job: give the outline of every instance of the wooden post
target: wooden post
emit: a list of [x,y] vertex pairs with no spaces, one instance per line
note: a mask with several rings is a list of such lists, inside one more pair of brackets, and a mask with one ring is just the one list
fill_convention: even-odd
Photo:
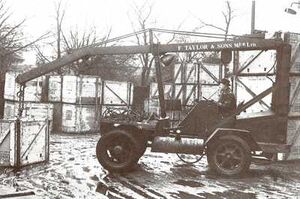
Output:
[[20,139],[21,141],[21,121],[19,117],[18,117],[16,121],[16,127],[15,125],[16,131],[16,140],[15,138],[16,142],[16,169],[19,169],[21,166],[21,145],[20,147],[21,142]]
[[276,105],[274,106],[276,113],[283,116],[287,116],[289,109],[289,76],[290,64],[291,46],[287,44],[288,45],[283,45],[282,47],[277,50],[277,62],[276,81],[275,90],[272,97],[272,105]]
[[155,62],[156,76],[158,88],[159,98],[160,110],[160,114],[161,118],[165,118],[166,116],[165,104],[164,93],[164,86],[162,80],[162,78],[159,54],[159,49],[157,44],[153,44],[153,56],[155,56]]

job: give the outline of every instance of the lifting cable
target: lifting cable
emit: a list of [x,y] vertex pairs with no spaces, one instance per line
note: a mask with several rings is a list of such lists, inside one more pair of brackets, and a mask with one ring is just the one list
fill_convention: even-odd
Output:
[[255,38],[257,37],[249,36],[237,35],[229,34],[225,35],[227,34],[210,33],[204,32],[206,33],[200,32],[186,31],[172,30],[166,29],[152,28],[148,28],[143,30],[137,31],[127,34],[117,37],[103,41],[97,42],[97,43],[86,46],[87,47],[94,47],[104,45],[113,42],[128,38],[134,36],[140,35],[140,34],[152,31],[153,32],[161,33],[165,33],[190,36],[202,37],[218,39],[222,39],[223,40],[227,35],[227,39],[231,40],[236,37],[245,38]]

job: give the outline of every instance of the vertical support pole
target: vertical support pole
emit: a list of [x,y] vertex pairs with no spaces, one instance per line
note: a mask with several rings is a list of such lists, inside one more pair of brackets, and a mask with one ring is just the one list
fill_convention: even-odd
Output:
[[127,82],[127,100],[128,104],[127,102],[127,107],[129,110],[131,103],[131,83],[129,82]]
[[237,75],[238,75],[237,72],[239,69],[239,51],[234,51],[233,54],[234,57],[233,62],[233,74],[232,79],[233,77],[232,81],[233,79],[232,83],[233,81],[232,86],[233,84],[232,89],[232,90],[235,96],[237,97],[237,83],[236,79],[238,78]]
[[176,65],[174,65],[174,72],[172,80],[172,99],[175,99],[176,98],[175,94],[176,86],[176,77],[175,77],[177,73],[176,69]]
[[197,80],[196,78],[197,86],[197,101],[200,101],[200,96],[202,96],[201,92],[200,77],[200,65],[197,61]]
[[159,48],[158,44],[153,44],[153,53],[152,51],[155,60],[155,64],[156,76],[158,88],[159,99],[160,109],[160,114],[161,118],[165,118],[166,116],[165,102],[164,95],[164,86],[162,80],[161,68],[159,54]]
[[290,64],[291,46],[287,44],[276,50],[278,51],[277,52],[277,64],[276,77],[276,81],[275,90],[273,91],[272,102],[272,106],[274,105],[275,110],[277,114],[283,116],[287,116],[289,109],[289,76]]
[[96,77],[95,90],[95,110],[96,108],[95,117],[96,118],[95,121],[96,119],[95,124],[95,128],[96,126],[95,130],[98,131],[99,129],[99,119],[100,119],[99,115],[101,114],[100,110],[101,110],[100,104],[98,98],[99,100],[99,79],[100,78]]
[[101,107],[101,111],[100,109],[101,113],[101,117],[102,115],[104,103],[104,99],[105,95],[104,97],[105,92],[104,94],[105,85],[105,81],[103,79],[101,82],[101,102],[100,100]]
[[187,76],[186,78],[187,72],[187,67],[188,63],[186,62],[184,62],[182,69],[182,75],[181,73],[182,82],[181,80],[182,86],[182,91],[183,103],[186,107],[187,103],[186,101],[187,85]]
[[252,4],[251,17],[251,34],[254,34],[255,26],[255,0],[252,0]]
[[[78,99],[79,97],[79,101],[78,105],[79,105],[78,109],[77,110],[76,104],[75,107],[75,130],[77,125],[79,129],[79,133],[82,129],[82,108],[83,110],[82,95],[83,80],[83,76],[79,76],[76,79],[76,86],[78,91],[79,89],[78,97],[75,97]],[[78,110],[79,108],[79,117],[78,119],[78,115],[77,112]],[[79,77],[79,81],[77,81],[77,80]],[[76,93],[77,95],[77,92]]]
[[20,147],[21,141],[21,122],[20,118],[17,118],[16,123],[16,139],[15,137],[16,143],[16,167],[18,170],[21,166],[21,145]]
[[47,129],[45,133],[46,133],[45,137],[46,141],[45,139],[46,143],[45,141],[46,144],[45,151],[45,161],[48,162],[49,162],[49,157],[50,153],[49,148],[50,150],[50,123],[51,123],[49,119],[48,119],[44,122],[47,122],[47,126],[46,127]]
[[59,124],[59,128],[58,128],[61,132],[63,128],[62,129],[63,121],[63,83],[64,85],[63,77],[64,76],[60,75],[61,83],[60,98],[60,108],[59,106],[60,110],[60,115],[59,113],[60,117]]

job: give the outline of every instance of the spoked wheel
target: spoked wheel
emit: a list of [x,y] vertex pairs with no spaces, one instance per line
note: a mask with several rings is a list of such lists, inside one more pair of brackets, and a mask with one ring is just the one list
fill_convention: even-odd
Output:
[[227,176],[235,176],[240,175],[246,172],[249,168],[251,160],[251,153],[249,145],[244,140],[239,137],[235,136],[224,136],[215,141],[208,146],[208,152],[207,157],[209,165],[211,169],[219,174]]
[[100,164],[106,169],[112,172],[122,172],[127,171],[132,168],[132,167],[136,162],[137,144],[134,138],[128,133],[124,131],[120,130],[114,130],[106,134],[101,137],[97,144],[96,150],[97,158]]

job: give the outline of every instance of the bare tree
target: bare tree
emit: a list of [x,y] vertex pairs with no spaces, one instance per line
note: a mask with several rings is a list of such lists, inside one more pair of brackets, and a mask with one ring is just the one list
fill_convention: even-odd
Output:
[[[48,56],[43,52],[39,46],[35,46],[37,55],[37,64],[43,64],[59,58],[65,54],[71,54],[74,50],[90,46],[106,46],[111,34],[112,28],[110,27],[104,36],[98,36],[97,32],[95,27],[84,30],[76,29],[65,31],[63,30],[67,30],[64,27],[63,22],[65,18],[66,9],[64,9],[60,1],[59,3],[55,5],[55,10],[56,32],[52,34],[53,40],[47,43],[42,44],[47,47],[53,48],[56,52],[56,56]],[[118,80],[122,79],[122,80],[126,81],[126,77],[133,74],[135,68],[128,67],[130,61],[131,56],[93,56],[91,57],[86,57],[68,65],[61,68],[57,72],[60,74],[72,74],[76,75],[80,74],[89,75],[98,75],[102,77],[102,78]],[[47,93],[46,91],[47,87],[47,83],[45,83],[45,88],[43,88],[45,95],[43,99],[47,100]],[[118,72],[117,69],[120,69],[121,72]]]
[[5,74],[13,64],[23,61],[22,57],[22,52],[28,47],[32,45],[38,41],[44,38],[45,34],[34,41],[25,44],[25,38],[22,32],[22,26],[25,22],[25,19],[16,24],[10,23],[10,19],[12,15],[9,10],[6,6],[6,2],[4,0],[0,0],[0,69],[0,118],[4,118],[4,113],[5,101],[4,97],[5,79]]
[[[91,75],[96,75],[101,77],[103,79],[108,80],[129,81],[127,80],[135,81],[133,75],[137,69],[131,66],[132,55],[99,55],[95,56],[87,57],[79,61],[75,62],[68,66],[69,74],[71,71],[76,74]],[[91,29],[87,32],[86,30],[81,34],[78,30],[69,32],[69,36],[62,34],[64,40],[64,44],[65,48],[63,52],[70,53],[74,50],[85,47],[90,46],[106,46],[110,36],[112,28],[110,28],[107,33],[103,37],[98,38],[97,34],[96,29]]]
[[[151,18],[152,16],[153,9],[154,3],[150,4],[148,0],[145,0],[140,6],[135,3],[134,3],[132,7],[134,18],[135,19],[130,19],[134,32],[137,32],[137,30],[141,30],[145,31],[141,34],[136,34],[136,40],[138,45],[149,45],[150,43],[150,37],[149,32],[146,31],[152,23],[153,24],[157,22]],[[148,53],[143,53],[145,54],[138,55],[138,59],[139,59],[142,66],[141,79],[141,85],[147,85],[149,78],[150,72],[152,65],[153,62],[152,55]]]
[[227,40],[228,35],[230,26],[233,19],[235,18],[234,11],[232,8],[230,1],[226,1],[226,6],[225,11],[222,11],[222,14],[224,19],[225,25],[223,26],[219,26],[214,24],[208,23],[198,18],[199,22],[201,23],[200,27],[197,27],[197,29],[200,29],[204,27],[210,27],[223,32],[225,36],[225,40]]
[[61,40],[62,28],[62,24],[65,14],[66,10],[61,6],[62,2],[61,0],[55,5],[56,9],[55,7],[56,15],[55,14],[56,23],[57,39],[56,43],[57,41],[57,58],[60,58],[61,56],[61,42],[62,38]]
[[[62,0],[60,0],[55,2],[54,7],[54,15],[53,15],[55,22],[55,26],[54,31],[52,30],[48,32],[49,39],[48,40],[43,42],[44,43],[36,44],[34,45],[34,49],[36,53],[36,64],[39,65],[47,63],[54,60],[54,59],[58,59],[61,58],[63,51],[63,35],[62,37],[63,32],[62,27],[63,29],[63,22],[65,18],[66,11],[65,6],[62,5]],[[45,49],[53,49],[56,53],[55,55],[51,54],[52,55],[48,55],[46,52],[45,54]]]

